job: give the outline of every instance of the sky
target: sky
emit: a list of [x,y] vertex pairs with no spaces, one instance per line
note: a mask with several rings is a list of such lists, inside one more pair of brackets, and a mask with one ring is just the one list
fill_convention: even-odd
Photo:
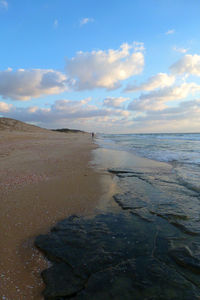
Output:
[[85,0],[0,0],[0,117],[12,118],[47,128],[68,128],[107,133],[143,133],[166,132],[200,132],[200,20],[199,16],[200,6],[200,0],[116,0],[102,1]]

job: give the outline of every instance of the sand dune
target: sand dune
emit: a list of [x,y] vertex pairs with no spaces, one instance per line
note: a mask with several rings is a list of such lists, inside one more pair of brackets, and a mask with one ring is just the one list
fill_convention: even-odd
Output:
[[40,127],[25,123],[14,119],[8,118],[0,118],[0,131],[13,131],[30,132],[37,132],[42,131],[40,132],[48,131],[47,129],[41,128]]

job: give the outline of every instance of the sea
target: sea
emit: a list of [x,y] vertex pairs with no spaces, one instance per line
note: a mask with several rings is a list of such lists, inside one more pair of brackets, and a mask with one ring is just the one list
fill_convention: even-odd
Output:
[[98,135],[98,142],[100,146],[105,148],[132,153],[138,156],[150,159],[156,161],[164,162],[170,164],[173,168],[177,176],[177,180],[190,189],[194,189],[195,191],[200,192],[200,182],[199,178],[200,172],[200,133],[169,133],[167,134],[161,133],[155,134],[104,134]]
[[[129,224],[129,233],[134,232],[135,261],[139,272],[143,269],[142,282],[140,288],[146,289],[145,281],[148,287],[148,296],[143,299],[200,299],[200,133],[158,133],[156,134],[98,134],[95,139],[99,147],[95,151],[95,164],[103,171],[109,173],[116,185],[116,189],[112,197],[113,201],[119,210],[118,214],[122,214]],[[151,271],[146,271],[148,262],[151,267]],[[180,294],[186,288],[187,293]],[[113,209],[112,204],[109,209]],[[159,290],[159,285],[163,287]]]

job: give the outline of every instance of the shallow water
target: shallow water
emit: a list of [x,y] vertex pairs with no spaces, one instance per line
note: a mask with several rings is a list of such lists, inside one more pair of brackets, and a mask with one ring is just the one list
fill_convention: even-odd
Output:
[[89,218],[70,217],[57,224],[48,235],[38,237],[35,244],[43,251],[54,265],[42,274],[47,287],[45,291],[45,299],[113,299],[180,300],[200,299],[200,196],[199,191],[188,183],[180,173],[183,169],[178,169],[176,164],[161,162],[140,157],[130,152],[103,147],[102,146],[94,151],[94,160],[90,163],[102,171],[110,173],[117,191],[112,200],[110,198],[97,208],[97,216]]
[[[137,224],[133,226],[132,230],[137,230],[138,234],[136,238],[145,237],[144,242],[140,244],[141,252],[148,238],[155,247],[150,246],[152,255],[160,263],[172,263],[174,269],[188,281],[193,283],[195,287],[200,288],[200,282],[199,278],[200,270],[200,194],[193,181],[192,186],[184,176],[184,170],[172,164],[155,161],[139,157],[127,151],[100,148],[95,151],[95,162],[99,167],[107,169],[114,177],[120,190],[120,192],[114,196],[114,200],[119,206],[122,211],[131,215]],[[160,298],[155,293],[155,300]],[[197,294],[199,300],[200,294],[200,289]],[[144,259],[150,259],[149,255]],[[166,276],[163,272],[160,276]]]
[[122,200],[118,200],[118,204],[121,204],[122,209],[124,204],[129,202],[130,209],[135,206],[135,202],[141,202],[140,206],[149,210],[151,214],[160,214],[160,216],[177,224],[174,226],[180,226],[184,232],[184,230],[194,235],[200,232],[200,193],[196,190],[187,185],[182,181],[174,168],[168,164],[138,157],[125,151],[122,151],[100,148],[95,151],[95,163],[100,167],[106,169],[111,173],[118,178],[117,184],[121,190],[120,195],[115,196],[115,199],[121,197]]
[[183,134],[133,134],[111,135],[99,135],[97,141],[100,146],[104,148],[116,150],[123,150],[137,155],[143,157],[151,159],[155,161],[166,162],[173,166],[174,171],[176,172],[180,181],[188,187],[195,190],[200,191],[200,181],[198,180],[200,171],[200,133],[187,133]]

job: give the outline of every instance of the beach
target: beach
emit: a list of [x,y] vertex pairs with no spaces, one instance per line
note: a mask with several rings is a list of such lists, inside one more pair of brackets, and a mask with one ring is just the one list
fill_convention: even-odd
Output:
[[93,142],[90,135],[86,133],[65,133],[53,132],[48,130],[29,128],[20,128],[20,130],[5,128],[0,131],[0,164],[1,168],[0,173],[0,225],[1,229],[0,244],[1,242],[0,253],[1,284],[0,295],[1,299],[17,300],[26,299],[42,299],[41,292],[44,288],[40,274],[42,270],[48,266],[48,263],[34,245],[34,240],[36,236],[42,233],[47,233],[52,226],[58,221],[72,214],[87,215],[92,214],[99,201],[102,190],[99,175],[89,164],[91,157],[91,151],[97,147]]
[[[199,217],[200,202],[197,174],[199,151],[199,135],[187,135],[97,135],[94,140],[89,133],[63,133],[35,128],[22,128],[12,131],[5,129],[1,131],[1,176],[0,180],[1,188],[1,246],[0,252],[1,262],[1,299],[82,299],[86,300],[117,299],[163,299],[167,300],[176,299],[193,299],[198,300],[200,296]],[[184,151],[186,143],[188,148]]]

